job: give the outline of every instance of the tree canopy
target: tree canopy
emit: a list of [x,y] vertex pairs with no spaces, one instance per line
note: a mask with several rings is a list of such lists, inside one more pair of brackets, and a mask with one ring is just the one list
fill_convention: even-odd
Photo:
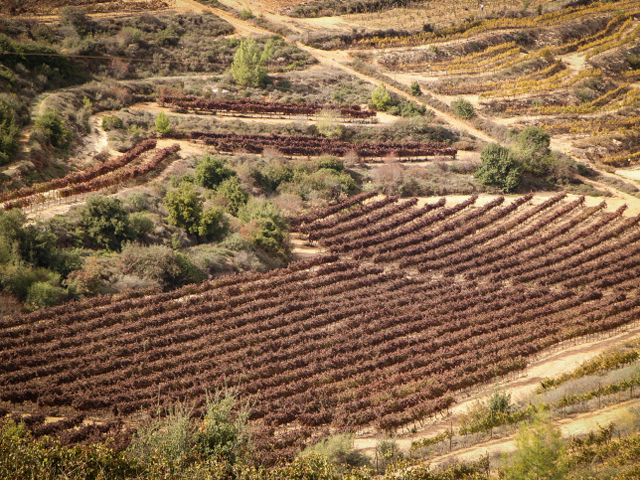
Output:
[[522,166],[509,149],[501,146],[496,143],[491,143],[484,148],[481,153],[481,157],[482,163],[475,173],[476,180],[485,185],[491,185],[499,187],[506,193],[513,192],[520,185],[522,170]]
[[275,47],[272,41],[267,42],[263,50],[259,46],[252,38],[243,39],[234,56],[234,60],[231,66],[230,70],[233,77],[236,82],[245,86],[260,87],[264,85],[266,80],[268,71],[265,66],[275,51]]

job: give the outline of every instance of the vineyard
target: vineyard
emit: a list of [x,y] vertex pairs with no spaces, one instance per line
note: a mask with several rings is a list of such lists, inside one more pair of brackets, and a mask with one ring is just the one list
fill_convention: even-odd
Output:
[[4,202],[3,209],[8,211],[13,208],[24,208],[32,205],[45,203],[57,198],[66,198],[76,195],[97,192],[107,187],[121,184],[130,180],[139,178],[157,170],[161,163],[170,156],[178,152],[180,148],[178,144],[158,150],[151,159],[139,165],[128,166],[139,158],[145,152],[156,148],[156,140],[146,140],[125,154],[115,159],[96,166],[84,171],[70,174],[62,178],[37,184],[33,187],[26,187],[16,191],[0,193],[0,203]]
[[371,119],[376,116],[376,112],[371,110],[362,110],[359,105],[351,105],[346,107],[338,105],[325,105],[313,103],[295,103],[273,102],[246,99],[245,100],[209,99],[201,97],[182,95],[177,95],[162,91],[158,101],[162,104],[170,104],[182,109],[213,113],[222,112],[231,112],[239,114],[255,114],[260,115],[275,114],[285,116],[311,116],[319,114],[322,110],[332,110],[338,112],[342,118],[353,120],[357,119],[362,120]]
[[243,135],[232,133],[220,133],[190,132],[190,139],[201,141],[208,145],[214,146],[221,152],[231,152],[241,150],[251,153],[261,153],[268,148],[276,149],[284,155],[299,156],[316,156],[328,154],[343,157],[351,152],[355,152],[363,162],[365,158],[376,159],[392,156],[399,158],[409,158],[433,156],[448,156],[455,158],[458,150],[440,142],[429,142],[425,143],[417,142],[400,143],[394,142],[381,142],[375,143],[365,142],[356,144],[328,138],[299,135],[284,136],[280,135]]
[[[542,27],[547,28],[578,20],[585,16],[613,13],[620,16],[626,12],[635,12],[638,7],[638,0],[628,0],[611,3],[602,3],[598,2],[584,6],[566,8],[559,11],[533,16],[527,16],[520,18],[501,18],[469,19],[453,26],[435,30],[401,34],[394,36],[385,35],[381,36],[371,35],[354,41],[351,46],[357,48],[373,47],[379,49],[394,47],[402,47],[422,45],[428,43],[441,43],[459,39],[465,39],[476,35],[498,30],[515,29],[530,29]],[[603,40],[599,38],[591,40],[603,44],[610,40]]]
[[[377,36],[362,34],[357,38],[343,40],[351,49],[368,48],[360,57],[363,62],[374,62],[384,68],[387,76],[400,75],[405,86],[416,81],[425,92],[433,92],[444,103],[449,104],[462,96],[473,104],[479,118],[484,117],[502,127],[520,130],[530,126],[542,128],[553,134],[566,135],[559,143],[563,153],[585,160],[613,167],[636,166],[639,158],[635,118],[640,99],[638,52],[640,1],[630,0],[611,3],[593,3],[581,6],[567,6],[555,12],[525,15],[520,18],[476,18],[440,29],[398,35],[382,32]],[[581,137],[586,134],[597,136],[588,143]],[[486,134],[497,130],[485,125]]]
[[452,405],[460,391],[525,368],[531,356],[561,341],[614,329],[640,319],[640,301],[637,278],[640,274],[640,218],[623,216],[625,208],[607,212],[605,203],[592,207],[585,206],[583,197],[568,199],[563,193],[546,199],[529,195],[510,200],[500,197],[486,202],[475,196],[450,206],[444,198],[430,204],[367,193],[291,222],[295,234],[324,249],[320,255],[270,272],[230,276],[160,294],[146,295],[139,291],[116,297],[100,297],[6,319],[0,326],[0,400],[16,405],[37,405],[43,412],[65,408],[77,413],[120,418],[157,405],[187,399],[202,407],[207,392],[227,385],[252,402],[252,420],[260,425],[259,446],[266,456],[289,457],[320,429],[355,431],[371,426],[388,433],[416,424]]

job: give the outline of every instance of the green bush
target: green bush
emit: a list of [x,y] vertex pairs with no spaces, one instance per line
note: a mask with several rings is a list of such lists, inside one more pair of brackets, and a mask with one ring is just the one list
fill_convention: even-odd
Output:
[[12,162],[18,150],[18,143],[21,126],[28,121],[28,109],[25,115],[26,106],[13,98],[8,96],[0,96],[0,166]]
[[248,193],[243,188],[238,178],[236,177],[230,177],[222,182],[217,189],[218,194],[224,199],[227,209],[232,215],[236,216],[238,212],[247,202],[249,198]]
[[236,175],[236,172],[227,166],[222,158],[218,157],[212,157],[207,155],[198,161],[195,173],[195,183],[209,189],[215,189],[225,180]]
[[339,113],[336,111],[328,109],[323,109],[318,116],[317,129],[320,134],[328,138],[341,138],[344,134],[344,128],[339,119]]
[[57,238],[53,233],[38,225],[26,225],[27,218],[19,209],[14,209],[7,212],[0,211],[0,264],[24,264],[53,269],[64,275],[73,270],[77,261],[72,254],[65,253],[56,247]]
[[129,217],[122,204],[122,200],[95,195],[90,197],[80,211],[80,222],[87,238],[92,245],[102,248],[115,251],[120,251],[124,242],[135,239],[135,235],[130,223]]
[[90,31],[93,23],[89,17],[80,9],[68,6],[62,9],[60,13],[60,22],[62,26],[70,27],[74,29],[78,34],[83,35]]
[[[192,184],[188,182],[182,182],[179,188],[168,192],[165,196],[163,201],[168,210],[169,214],[167,220],[172,224],[185,229],[188,233],[211,238],[221,238],[228,230],[228,223],[221,208],[211,208],[203,209],[204,200]],[[229,180],[237,178],[232,176]]]
[[239,212],[238,217],[245,223],[248,239],[255,246],[271,254],[283,259],[287,258],[290,250],[287,231],[287,224],[280,210],[270,202],[253,198]]
[[391,106],[392,102],[391,96],[388,92],[384,83],[380,83],[374,91],[372,95],[371,102],[374,108],[381,111],[385,111]]
[[468,119],[473,118],[476,114],[475,110],[472,104],[464,99],[460,98],[451,103],[452,110],[457,117],[464,119]]
[[142,212],[133,212],[129,217],[130,224],[133,235],[137,238],[143,235],[151,233],[154,229],[154,222],[152,218],[146,213]]
[[353,445],[355,436],[352,434],[339,434],[324,439],[312,446],[307,448],[301,453],[301,457],[307,457],[310,455],[318,455],[326,457],[332,463],[336,465],[355,467],[371,466],[371,460],[365,455],[355,450]]
[[294,176],[294,170],[284,161],[280,159],[272,159],[264,169],[262,173],[262,177],[265,182],[265,187],[271,191],[275,191],[283,182],[291,182]]
[[506,193],[514,191],[520,184],[522,172],[522,165],[514,156],[510,150],[495,143],[491,143],[484,148],[481,153],[481,164],[475,173],[475,177],[481,184],[496,186],[500,188]]
[[418,105],[413,102],[404,102],[400,107],[400,115],[403,117],[410,117],[421,116],[425,115],[426,111],[426,107],[422,105]]
[[188,233],[197,234],[199,229],[199,225],[203,209],[203,199],[191,183],[183,182],[178,189],[167,192],[163,200],[164,205],[167,207],[169,214],[167,220],[172,224],[185,229]]
[[419,83],[416,81],[415,81],[411,84],[410,91],[413,96],[414,96],[418,97],[422,95],[422,92]]
[[344,162],[337,157],[326,155],[328,156],[322,156],[317,159],[316,163],[319,169],[327,169],[334,170],[337,172],[342,172],[344,169]]
[[543,155],[548,153],[548,150],[550,146],[550,134],[541,129],[534,127],[527,127],[518,135],[517,140],[520,147],[524,150]]
[[198,233],[199,235],[217,239],[222,238],[228,231],[229,226],[223,209],[211,207],[205,209],[202,214],[199,224]]
[[157,283],[166,290],[190,283],[200,283],[204,278],[203,273],[193,266],[187,257],[167,246],[161,245],[154,245],[147,247],[131,243],[127,243],[123,249],[120,259],[123,274],[134,275]]
[[124,129],[124,125],[122,119],[115,115],[108,115],[103,117],[102,124],[102,129],[106,131],[117,129]]
[[171,129],[170,122],[168,117],[165,113],[161,111],[158,115],[155,121],[155,127],[156,131],[162,135],[165,135],[169,133]]
[[69,145],[71,138],[71,132],[68,130],[56,111],[49,109],[34,122],[34,131],[38,130],[44,133],[46,139],[53,147],[60,148],[65,148]]
[[128,458],[123,452],[119,452],[103,444],[87,445],[76,447],[62,446],[59,442],[46,437],[35,439],[27,430],[23,423],[17,424],[11,419],[0,425],[0,477],[15,479],[37,479],[50,480],[63,477],[74,480],[94,478],[103,478],[118,479],[133,478],[138,472],[138,462],[134,459]]
[[27,295],[25,301],[27,307],[33,310],[40,308],[53,306],[59,304],[65,297],[67,293],[65,289],[50,284],[46,282],[34,282],[28,289]]

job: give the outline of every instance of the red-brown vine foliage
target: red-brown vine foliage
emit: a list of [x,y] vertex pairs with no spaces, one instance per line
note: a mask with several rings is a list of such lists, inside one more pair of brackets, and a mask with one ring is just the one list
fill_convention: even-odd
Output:
[[312,239],[331,253],[264,273],[238,274],[163,293],[132,292],[116,297],[101,297],[3,320],[0,324],[0,400],[15,403],[33,402],[43,409],[64,407],[97,415],[107,410],[121,417],[161,403],[189,400],[202,407],[207,391],[230,386],[253,404],[251,416],[260,432],[259,445],[268,461],[291,456],[316,430],[353,431],[369,425],[390,433],[449,407],[460,391],[524,368],[532,355],[563,340],[614,329],[640,318],[640,236],[639,217],[624,217],[624,207],[609,213],[604,204],[587,208],[582,197],[569,202],[563,194],[544,201],[530,195],[510,201],[502,197],[487,201],[475,196],[451,206],[445,199],[426,204],[416,200],[380,199],[369,193],[298,219],[291,227],[299,235]]
[[267,148],[274,148],[286,155],[299,156],[317,156],[327,154],[342,157],[354,151],[358,156],[368,158],[382,158],[390,155],[401,158],[436,156],[449,156],[455,158],[458,150],[441,142],[409,142],[405,143],[391,142],[381,142],[377,143],[365,142],[356,144],[329,138],[298,135],[287,136],[274,134],[270,135],[259,135],[227,133],[211,133],[194,131],[190,133],[191,139],[199,140],[208,145],[215,146],[220,152],[230,152],[241,150],[251,153],[261,153]]
[[247,99],[241,100],[219,99],[209,99],[201,97],[185,95],[165,90],[162,90],[158,98],[158,102],[186,109],[215,112],[219,111],[249,114],[271,114],[294,115],[304,115],[309,116],[317,114],[325,109],[338,111],[343,118],[365,119],[377,116],[376,112],[371,110],[362,110],[359,105],[351,105],[347,106],[312,103],[300,103],[272,102]]
[[[150,160],[143,164],[124,168],[146,150],[155,148],[156,140],[150,140],[132,150],[108,165],[104,164],[86,171],[77,173],[64,178],[48,182],[50,190],[43,190],[42,184],[22,190],[30,191],[35,189],[39,192],[56,191],[57,197],[64,198],[80,194],[95,192],[107,187],[120,184],[155,171],[166,158],[180,150],[180,146],[177,144],[158,150]],[[3,208],[8,211],[13,208],[23,208],[46,199],[42,193],[38,193],[5,202]]]

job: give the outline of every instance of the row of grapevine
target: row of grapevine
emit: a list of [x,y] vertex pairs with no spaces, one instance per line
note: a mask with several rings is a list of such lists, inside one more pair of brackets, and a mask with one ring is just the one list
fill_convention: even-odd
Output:
[[97,177],[113,172],[126,166],[136,159],[145,152],[156,148],[156,140],[149,139],[144,141],[123,155],[113,160],[101,164],[81,172],[74,172],[62,178],[40,183],[32,187],[27,187],[14,191],[4,192],[0,193],[0,202],[5,202],[16,199],[28,197],[67,187],[69,186],[87,182]]
[[249,99],[240,100],[220,99],[214,99],[178,94],[167,91],[162,91],[158,99],[159,103],[172,105],[184,109],[214,112],[220,111],[241,113],[260,114],[302,115],[307,116],[317,115],[323,110],[332,110],[340,113],[341,117],[363,119],[376,117],[376,112],[371,110],[362,110],[359,105],[353,105],[345,106],[328,104],[272,102]]
[[157,170],[158,166],[168,157],[178,152],[181,147],[177,144],[158,150],[154,156],[147,162],[141,165],[126,168],[122,168],[110,174],[100,176],[89,181],[81,183],[74,183],[58,190],[51,191],[51,195],[41,194],[37,194],[30,197],[21,198],[5,202],[3,208],[8,211],[13,208],[24,208],[35,204],[44,203],[56,198],[65,198],[87,193],[96,192],[108,187],[121,184],[128,181],[141,177]]
[[327,154],[342,157],[354,151],[359,157],[380,158],[392,155],[400,158],[405,157],[448,156],[455,158],[458,150],[440,142],[408,142],[404,143],[392,142],[380,142],[376,143],[366,142],[356,144],[328,138],[299,135],[286,136],[282,135],[244,135],[232,133],[210,133],[193,131],[190,135],[191,139],[203,141],[205,144],[215,146],[219,151],[228,152],[242,150],[252,153],[261,153],[268,148],[274,148],[286,155],[303,156],[317,156]]

